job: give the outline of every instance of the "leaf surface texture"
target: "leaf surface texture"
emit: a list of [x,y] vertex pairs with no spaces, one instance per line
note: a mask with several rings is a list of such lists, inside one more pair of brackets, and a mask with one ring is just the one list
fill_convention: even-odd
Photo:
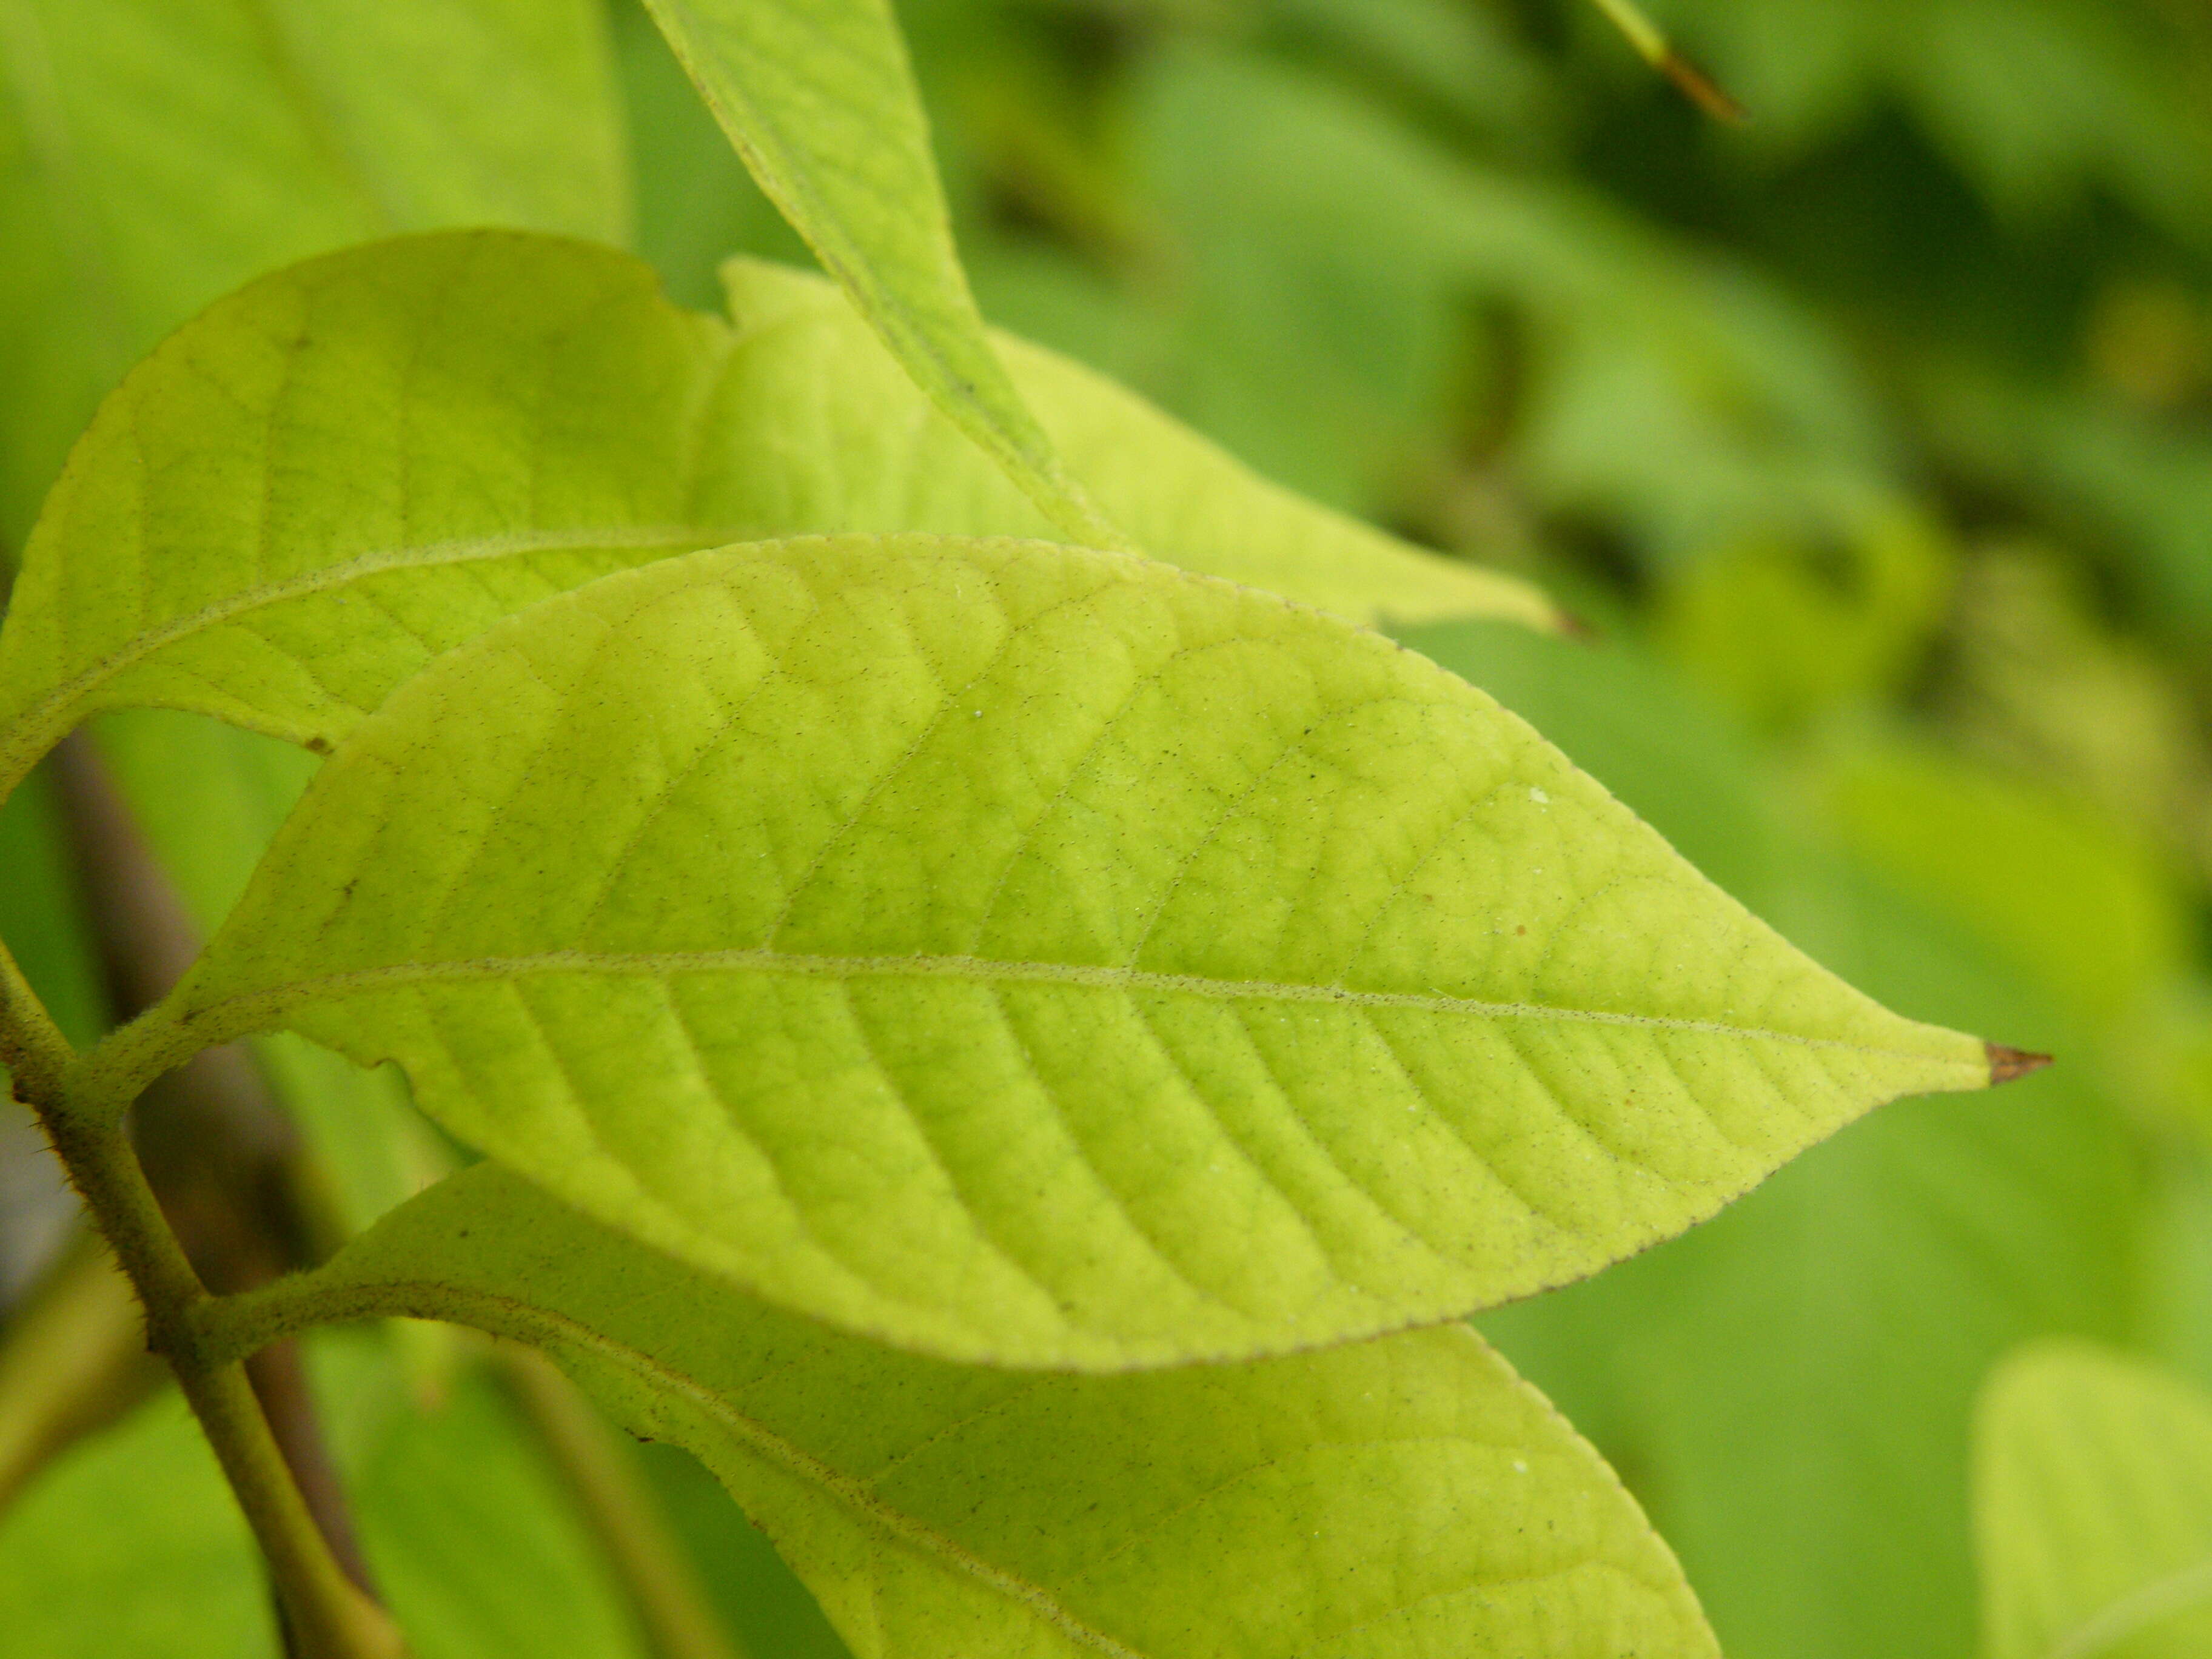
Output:
[[1406,1659],[1441,1651],[1547,1655],[1561,1659],[1705,1659],[1718,1653],[1672,1558],[1603,1464],[1545,1402],[1463,1327],[1401,1335],[1348,1349],[1224,1370],[1114,1377],[1029,1376],[921,1360],[792,1319],[598,1227],[496,1166],[481,1165],[404,1206],[284,1300],[319,1317],[392,1312],[460,1320],[550,1348],[636,1433],[684,1444],[713,1468],[813,1590],[859,1659],[988,1659],[1054,1655]]
[[310,787],[234,915],[170,1001],[94,1060],[138,1075],[246,1031],[286,1025],[365,1062],[398,1060],[431,1116],[591,1213],[788,1306],[948,1358],[1108,1368],[1279,1352],[1450,1316],[1577,1277],[1707,1216],[1791,1156],[1882,1099],[1988,1081],[1979,1042],[1891,1016],[1801,956],[1709,884],[1511,714],[1413,653],[1282,600],[1127,557],[1037,543],[809,538],[669,559],[552,599],[437,661],[362,724]]
[[[425,661],[520,607],[614,569],[717,543],[815,530],[1050,534],[1038,511],[917,394],[827,283],[754,267],[743,331],[666,304],[647,267],[611,250],[508,233],[451,233],[354,249],[265,277],[210,308],[141,365],[104,406],[41,516],[0,642],[0,778],[25,766],[87,712],[136,703],[187,708],[322,748]],[[1120,514],[1159,556],[1355,615],[1505,615],[1542,623],[1550,609],[1525,586],[1423,555],[1265,484],[1133,397],[1054,357],[1028,349],[1020,360]]]

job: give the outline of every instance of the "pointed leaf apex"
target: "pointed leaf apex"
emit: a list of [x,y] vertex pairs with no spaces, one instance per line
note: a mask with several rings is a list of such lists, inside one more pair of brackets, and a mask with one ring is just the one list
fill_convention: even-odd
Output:
[[1990,1042],[1985,1044],[1992,1087],[2006,1084],[2042,1070],[2054,1063],[2051,1055],[2029,1052]]
[[1750,120],[1749,112],[1698,66],[1670,48],[1658,61],[1657,67],[1667,78],[1710,118],[1733,125],[1746,125]]

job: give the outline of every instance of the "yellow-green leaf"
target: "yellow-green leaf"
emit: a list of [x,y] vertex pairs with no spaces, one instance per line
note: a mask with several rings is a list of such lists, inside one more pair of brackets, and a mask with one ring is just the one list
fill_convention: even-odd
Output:
[[[1024,534],[1048,529],[1035,507],[915,392],[826,283],[758,270],[742,332],[667,304],[646,266],[606,248],[528,234],[453,232],[354,249],[265,277],[212,307],[161,347],[108,399],[41,516],[0,638],[0,791],[87,713],[133,703],[187,708],[323,749],[422,664],[516,609],[612,569],[718,543],[820,529]],[[1504,613],[1540,622],[1549,609],[1526,586],[1424,556],[1261,483],[1137,399],[1059,360],[1026,350],[1024,366],[1097,474],[1111,504],[1159,556],[1367,617]]]
[[920,97],[888,0],[646,0],[653,15],[747,166],[921,388],[1063,530],[1091,545],[1121,546],[1121,538],[1065,466],[993,350],[957,257]]
[[1138,559],[1049,544],[909,538],[798,538],[667,560],[550,599],[435,662],[362,723],[314,781],[234,915],[170,1001],[90,1062],[112,1098],[200,1045],[286,1025],[363,1061],[399,1060],[425,1112],[592,1215],[786,1306],[946,1358],[1103,1369],[1285,1351],[1446,1318],[1581,1276],[1706,1217],[1797,1152],[1884,1099],[1989,1081],[1983,1043],[1888,1014],[1790,949],[1491,699],[1383,639],[1273,598]]
[[480,1165],[407,1205],[314,1276],[228,1316],[249,1340],[285,1319],[410,1315],[459,1321],[548,1347],[637,1433],[686,1445],[714,1470],[817,1595],[858,1659],[1028,1659],[1090,1654],[1133,1659],[1412,1659],[1443,1653],[1547,1656],[1547,1659],[1717,1659],[1717,1650],[1674,1559],[1606,1465],[1535,1393],[1464,1327],[1401,1335],[1350,1348],[1225,1369],[1113,1377],[1030,1376],[915,1358],[790,1317],[592,1224],[496,1166]]

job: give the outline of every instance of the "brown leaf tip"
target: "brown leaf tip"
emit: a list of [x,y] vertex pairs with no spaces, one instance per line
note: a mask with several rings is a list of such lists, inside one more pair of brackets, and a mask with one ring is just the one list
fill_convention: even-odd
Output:
[[1556,612],[1557,624],[1561,637],[1579,642],[1595,643],[1601,641],[1603,635],[1597,628],[1581,617],[1572,612],[1562,610]]
[[2052,1056],[1987,1042],[1985,1046],[1992,1087],[2006,1084],[2042,1070],[2054,1063]]
[[1658,61],[1657,68],[1682,92],[1707,115],[1732,125],[1747,125],[1749,112],[1698,66],[1669,48]]

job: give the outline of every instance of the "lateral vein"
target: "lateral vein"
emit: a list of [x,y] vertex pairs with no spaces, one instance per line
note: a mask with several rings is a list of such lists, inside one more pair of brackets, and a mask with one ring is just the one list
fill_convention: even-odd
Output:
[[523,554],[603,547],[707,547],[744,538],[747,532],[734,528],[689,526],[574,527],[543,532],[519,532],[376,550],[294,577],[241,591],[186,616],[143,632],[24,708],[9,725],[35,738],[55,718],[73,712],[77,702],[94,687],[179,641],[261,609],[343,587],[384,571],[468,563]]

